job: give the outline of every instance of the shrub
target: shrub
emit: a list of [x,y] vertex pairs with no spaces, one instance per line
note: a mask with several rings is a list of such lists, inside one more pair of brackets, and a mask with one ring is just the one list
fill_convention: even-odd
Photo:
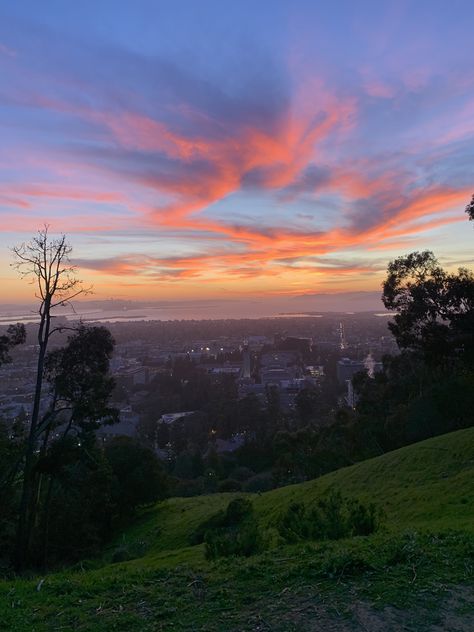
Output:
[[247,520],[240,524],[227,528],[207,531],[205,537],[206,550],[205,554],[207,559],[215,559],[219,557],[225,557],[234,555],[239,556],[248,557],[259,552],[263,549],[263,544],[257,523],[253,518]]
[[282,516],[278,525],[278,530],[281,536],[288,542],[293,543],[303,539],[308,539],[309,535],[308,530],[309,525],[304,503],[296,503],[296,502],[289,505],[284,515]]
[[379,528],[382,516],[382,512],[376,508],[374,504],[364,505],[359,501],[352,501],[349,505],[349,522],[351,526],[353,535],[357,535],[364,536],[369,535],[374,532]]
[[230,502],[226,510],[224,526],[231,526],[235,525],[239,523],[246,518],[251,516],[253,513],[253,506],[250,500],[241,497],[235,499]]
[[190,539],[191,544],[197,544],[205,542],[206,559],[214,559],[218,557],[235,555],[242,556],[249,556],[263,550],[263,541],[253,511],[252,503],[247,498],[237,498],[230,502],[225,511],[218,512],[197,527]]
[[339,492],[331,492],[327,497],[318,501],[317,508],[311,512],[311,516],[312,526],[311,530],[313,539],[339,539],[347,536],[351,534],[351,527],[347,513],[347,503]]
[[372,504],[367,506],[357,500],[347,500],[338,492],[331,492],[327,497],[320,499],[315,507],[308,511],[303,503],[292,503],[281,517],[277,525],[280,535],[288,542],[292,543],[301,540],[335,540],[347,537],[360,535],[364,536],[375,532],[380,524],[381,513]]
[[112,552],[111,559],[112,563],[124,562],[144,556],[148,547],[148,542],[141,540],[134,540],[127,542],[125,540]]
[[202,523],[195,529],[191,535],[189,540],[191,545],[195,545],[203,543],[207,532],[213,530],[217,529],[224,526],[225,518],[226,514],[224,511],[220,511],[215,514]]

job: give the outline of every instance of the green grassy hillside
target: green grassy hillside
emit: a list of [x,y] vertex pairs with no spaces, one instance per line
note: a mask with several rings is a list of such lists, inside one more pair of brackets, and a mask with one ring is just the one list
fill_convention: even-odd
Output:
[[[259,495],[250,495],[261,530],[270,540],[279,516],[292,501],[303,501],[309,506],[330,488],[350,497],[370,501],[385,510],[384,528],[372,536],[329,542],[278,545],[252,558],[227,558],[212,562],[205,561],[203,545],[190,546],[190,535],[201,522],[230,502],[237,494],[224,494],[186,499],[170,499],[147,511],[105,552],[103,560],[81,565],[70,571],[33,579],[0,583],[1,598],[0,629],[19,630],[338,630],[474,630],[474,429],[467,429],[416,444],[302,484],[290,486]],[[120,547],[133,553],[136,559],[111,565],[110,561]]]
[[[252,500],[260,522],[265,527],[271,527],[288,504],[294,501],[314,502],[328,489],[338,490],[346,495],[373,502],[384,509],[386,514],[385,525],[390,530],[399,531],[405,528],[454,529],[474,530],[474,428],[434,438],[337,471],[315,480],[274,490],[260,495],[248,495]],[[125,534],[125,539],[142,541],[149,544],[148,552],[162,558],[165,565],[171,551],[188,547],[190,533],[209,515],[225,507],[232,498],[242,494],[218,494],[188,499],[176,498],[167,500],[145,515],[139,523]],[[182,556],[196,557],[196,551],[186,550]]]

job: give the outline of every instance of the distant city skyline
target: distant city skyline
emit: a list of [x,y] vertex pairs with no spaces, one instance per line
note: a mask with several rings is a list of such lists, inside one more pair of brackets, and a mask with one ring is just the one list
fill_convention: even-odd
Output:
[[[307,295],[335,295],[335,309],[357,310],[357,298],[378,296],[388,261],[410,250],[432,249],[446,268],[473,267],[473,231],[463,210],[474,192],[474,80],[471,47],[474,6],[467,0],[326,2],[268,0],[260,2],[162,1],[64,3],[58,0],[26,1],[0,6],[0,268],[3,304],[31,302],[34,290],[10,268],[10,246],[30,238],[46,221],[54,233],[67,233],[80,278],[94,286],[95,299],[119,298],[136,300],[269,302],[281,309]],[[311,309],[311,298],[300,309]]]

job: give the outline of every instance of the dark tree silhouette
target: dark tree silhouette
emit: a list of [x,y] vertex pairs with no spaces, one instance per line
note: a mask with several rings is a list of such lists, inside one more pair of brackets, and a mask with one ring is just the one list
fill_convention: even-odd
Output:
[[52,326],[53,312],[55,307],[66,304],[74,298],[88,291],[83,287],[81,282],[75,275],[76,270],[70,261],[71,248],[64,235],[57,238],[50,238],[47,225],[29,241],[13,248],[14,263],[11,265],[16,268],[22,278],[28,279],[36,288],[35,296],[39,302],[38,353],[34,400],[23,468],[23,484],[20,504],[15,556],[15,566],[18,571],[23,568],[28,554],[30,533],[34,513],[32,493],[34,484],[33,477],[34,456],[38,440],[38,429],[44,372],[44,365],[50,337],[58,329]]
[[59,419],[64,426],[63,435],[67,434],[74,428],[78,433],[97,429],[100,425],[114,423],[118,420],[118,411],[110,407],[108,402],[116,383],[109,374],[109,363],[114,347],[114,341],[108,329],[102,326],[90,326],[80,325],[69,338],[66,346],[48,353],[45,362],[45,376],[50,385],[51,405],[40,425],[40,432],[49,433],[54,424],[53,419]]
[[457,273],[449,273],[441,267],[431,251],[416,252],[400,257],[389,263],[387,278],[383,284],[382,300],[386,308],[397,312],[389,326],[400,348],[420,352],[428,363],[433,364],[455,359],[461,359],[469,364],[473,363],[474,309],[474,275],[468,269],[460,268]]
[[167,489],[167,479],[159,461],[154,452],[128,437],[117,437],[106,444],[105,453],[117,483],[115,489],[114,500],[120,517],[131,516],[138,506],[155,502],[160,499],[165,497]]
[[474,195],[473,195],[471,200],[467,206],[466,207],[465,212],[468,214],[469,220],[474,221]]
[[26,338],[26,332],[23,324],[18,323],[15,325],[10,325],[7,330],[6,334],[0,335],[0,365],[11,362],[11,358],[9,354],[11,348],[25,342]]
[[[50,407],[38,425],[38,434],[41,438],[41,445],[35,469],[35,495],[39,496],[38,490],[47,487],[40,500],[39,512],[42,535],[42,565],[47,565],[50,532],[55,532],[58,539],[58,523],[60,513],[57,508],[52,511],[59,488],[68,493],[72,498],[74,484],[81,482],[73,480],[76,471],[80,480],[83,473],[96,469],[90,455],[95,449],[94,431],[101,425],[115,423],[118,419],[118,411],[109,406],[109,399],[115,386],[113,378],[109,374],[109,362],[114,346],[114,340],[106,327],[80,325],[68,339],[67,345],[48,353],[45,362],[45,377],[50,387]],[[69,503],[69,509],[76,511],[73,503]],[[63,452],[70,459],[63,462]],[[54,485],[60,487],[53,493]],[[44,478],[46,485],[41,483]]]

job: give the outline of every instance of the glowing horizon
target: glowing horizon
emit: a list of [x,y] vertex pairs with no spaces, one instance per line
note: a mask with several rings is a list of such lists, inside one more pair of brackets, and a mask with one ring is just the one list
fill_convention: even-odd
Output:
[[40,6],[32,0],[0,9],[0,211],[3,229],[0,244],[0,261],[3,302],[26,301],[33,293],[9,267],[9,246],[28,238],[45,223],[69,237],[81,278],[93,284],[97,298],[167,299],[285,297],[308,293],[378,290],[389,260],[412,249],[432,249],[446,267],[472,266],[472,230],[463,211],[474,190],[474,79],[468,46],[474,9],[466,0],[449,7],[443,2],[348,3],[277,2],[241,2],[225,7],[219,2],[135,3],[85,2],[73,7],[49,0]]

